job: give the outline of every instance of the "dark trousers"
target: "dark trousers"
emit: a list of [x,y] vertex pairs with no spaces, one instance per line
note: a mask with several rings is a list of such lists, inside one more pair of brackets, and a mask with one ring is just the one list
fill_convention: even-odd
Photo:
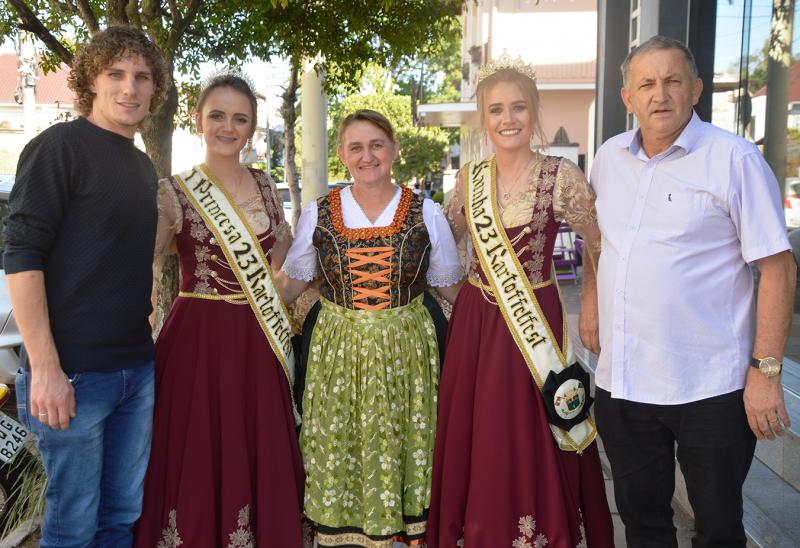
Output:
[[677,441],[677,458],[686,482],[689,500],[695,515],[695,535],[692,540],[693,547],[745,547],[746,539],[742,522],[742,487],[754,454],[755,438],[748,426],[742,400],[743,390],[690,403],[677,405],[656,405],[611,398],[609,392],[597,388],[595,403],[595,416],[598,430],[611,465],[616,503],[626,530],[628,548],[678,547],[671,505],[675,484],[675,445]]

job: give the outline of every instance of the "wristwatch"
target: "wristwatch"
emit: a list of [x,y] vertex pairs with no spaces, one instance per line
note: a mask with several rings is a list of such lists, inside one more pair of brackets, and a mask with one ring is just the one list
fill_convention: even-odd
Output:
[[767,377],[773,377],[779,375],[782,369],[782,363],[773,357],[767,357],[759,359],[757,358],[751,357],[750,366],[758,369]]

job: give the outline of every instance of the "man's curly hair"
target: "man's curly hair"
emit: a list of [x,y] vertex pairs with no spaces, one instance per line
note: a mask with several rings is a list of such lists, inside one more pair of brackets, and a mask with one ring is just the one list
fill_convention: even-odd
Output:
[[76,94],[76,108],[81,115],[87,116],[91,113],[95,94],[90,89],[97,76],[117,60],[130,56],[140,55],[147,63],[151,69],[154,86],[154,94],[151,100],[149,112],[153,114],[163,102],[169,82],[170,77],[162,51],[141,30],[125,25],[114,25],[96,33],[91,40],[80,47],[74,57],[68,81],[69,86]]

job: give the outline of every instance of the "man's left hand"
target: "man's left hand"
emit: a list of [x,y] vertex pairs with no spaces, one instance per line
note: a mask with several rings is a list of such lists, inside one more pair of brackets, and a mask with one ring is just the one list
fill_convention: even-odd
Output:
[[749,367],[743,397],[745,409],[749,425],[758,440],[775,440],[775,434],[782,437],[785,429],[790,427],[791,423],[785,406],[782,386],[780,380],[780,375],[768,378],[757,369]]

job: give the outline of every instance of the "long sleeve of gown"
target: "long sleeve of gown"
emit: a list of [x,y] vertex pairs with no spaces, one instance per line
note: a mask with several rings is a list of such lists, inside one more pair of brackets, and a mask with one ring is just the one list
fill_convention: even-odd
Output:
[[273,179],[267,174],[263,172],[257,172],[259,177],[263,177],[267,184],[269,190],[267,199],[268,203],[268,213],[276,224],[275,231],[275,241],[271,250],[270,261],[272,269],[276,272],[280,270],[286,259],[288,251],[292,243],[292,236],[291,227],[285,218],[282,201],[280,199],[277,187]]
[[157,195],[157,203],[158,213],[153,271],[155,281],[159,280],[164,261],[167,255],[175,252],[175,237],[182,229],[182,210],[176,192],[169,178],[159,179]]
[[467,172],[469,168],[469,163],[459,170],[456,176],[456,185],[450,198],[443,209],[444,214],[450,226],[456,245],[461,263],[465,272],[469,271],[467,262],[470,256],[468,247],[470,240],[470,236],[464,210],[465,204]]
[[594,263],[600,253],[600,233],[595,205],[595,194],[582,171],[572,162],[566,159],[562,159],[557,177],[554,195],[554,212],[557,219],[567,222],[573,230],[583,238]]
[[158,181],[157,200],[157,209],[158,213],[153,265],[153,280],[151,298],[154,314],[151,318],[151,323],[160,327],[161,321],[158,310],[158,296],[162,270],[166,257],[170,254],[175,252],[175,237],[182,229],[182,210],[176,193],[169,178],[165,178]]

